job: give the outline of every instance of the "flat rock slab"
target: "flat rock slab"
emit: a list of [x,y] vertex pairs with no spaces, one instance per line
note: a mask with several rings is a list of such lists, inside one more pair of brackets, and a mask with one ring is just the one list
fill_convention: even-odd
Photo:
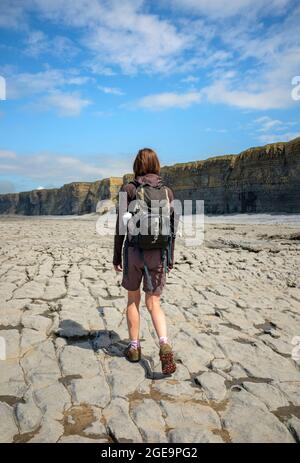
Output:
[[131,408],[131,416],[133,420],[140,430],[142,436],[144,441],[151,443],[156,443],[167,442],[166,429],[165,421],[162,416],[162,412],[160,407],[154,400],[146,399],[142,401],[136,401],[132,403]]
[[34,299],[41,299],[43,296],[45,287],[44,286],[41,282],[31,281],[26,283],[15,291],[14,296],[17,299],[23,299],[27,298]]
[[115,398],[105,410],[104,408],[103,414],[110,432],[114,439],[121,443],[125,443],[136,442],[134,443],[142,442],[142,436],[138,428],[131,418],[129,412],[129,402],[124,399],[120,398]]
[[73,379],[70,384],[70,391],[72,395],[73,403],[96,405],[103,407],[107,405],[110,399],[110,391],[106,381],[103,375],[99,375],[92,378]]
[[223,443],[222,438],[218,435],[206,429],[200,425],[195,426],[183,425],[182,427],[178,427],[175,429],[169,432],[169,442],[172,443]]
[[227,391],[225,384],[225,378],[213,372],[204,372],[204,373],[196,377],[196,379],[202,388],[206,396],[209,400],[216,401],[222,401],[226,397]]
[[291,355],[298,348],[292,340],[300,335],[300,268],[299,263],[300,241],[291,237],[299,236],[299,227],[277,223],[275,235],[273,224],[237,223],[206,223],[204,245],[187,247],[181,237],[176,239],[175,263],[162,296],[162,305],[168,322],[168,334],[174,349],[177,370],[171,377],[162,375],[157,336],[143,298],[140,305],[142,360],[133,364],[125,360],[123,352],[128,342],[126,311],[126,292],[121,286],[122,275],[115,273],[112,266],[113,236],[99,236],[96,232],[96,215],[61,218],[0,217],[0,412],[0,442],[98,443],[113,442],[178,443],[265,442],[299,442],[300,366]]
[[0,414],[1,418],[0,423],[0,443],[8,443],[13,442],[14,436],[18,434],[18,429],[15,421],[14,416],[13,408],[4,403],[0,403]]
[[232,441],[240,443],[292,443],[296,441],[286,427],[279,420],[274,414],[270,413],[263,403],[258,401],[250,394],[242,390],[232,394],[227,408],[222,417],[225,427],[228,431]]

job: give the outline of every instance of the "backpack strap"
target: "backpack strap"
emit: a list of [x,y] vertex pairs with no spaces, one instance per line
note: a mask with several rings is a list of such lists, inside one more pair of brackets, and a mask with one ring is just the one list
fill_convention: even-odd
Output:
[[139,248],[138,247],[140,254],[141,258],[144,264],[144,267],[145,275],[148,287],[151,293],[154,290],[153,286],[150,273],[148,267],[145,262],[143,249]]
[[123,249],[123,259],[124,271],[124,275],[128,275],[128,245],[129,247],[128,237],[126,236]]
[[138,189],[140,193],[141,191],[141,198],[140,198],[143,202],[144,200],[144,186],[147,184],[140,184],[137,189],[137,191]]
[[140,184],[134,179],[129,182],[127,183],[132,184],[136,187]]
[[162,249],[161,252],[161,259],[163,266],[164,272],[167,273],[169,272],[168,263],[169,259],[168,257],[168,253],[167,249]]
[[172,237],[169,237],[167,251],[166,249],[167,257],[167,262],[168,268],[172,260]]
[[169,195],[168,189],[164,184],[164,187],[166,195],[167,202],[168,208],[169,213],[170,213],[170,209],[171,207]]

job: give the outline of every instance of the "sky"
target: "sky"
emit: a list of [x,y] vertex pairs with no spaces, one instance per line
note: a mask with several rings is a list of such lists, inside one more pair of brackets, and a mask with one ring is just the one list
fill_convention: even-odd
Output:
[[51,188],[75,181],[92,181],[111,176],[119,176],[131,171],[134,157],[140,148],[149,147],[156,150],[163,165],[203,159],[216,155],[238,153],[247,148],[278,141],[287,141],[300,135],[300,1],[294,0],[129,0],[0,0],[0,193],[25,191],[40,188]]

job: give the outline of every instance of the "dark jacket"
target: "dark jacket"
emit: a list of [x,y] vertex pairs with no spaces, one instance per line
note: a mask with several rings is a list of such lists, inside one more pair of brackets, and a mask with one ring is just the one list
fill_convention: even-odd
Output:
[[[124,241],[125,235],[123,234],[119,234],[119,221],[120,219],[118,211],[116,226],[114,244],[114,249],[113,264],[118,265],[122,264],[122,246]],[[137,184],[147,183],[154,187],[162,185],[162,179],[158,174],[149,173],[144,176],[140,176],[134,179]],[[128,202],[127,206],[128,208],[129,203],[135,199],[136,191],[136,187],[133,183],[129,183],[123,185],[120,190],[127,193],[127,198]],[[173,235],[171,251],[171,262],[169,266],[170,270],[173,266],[174,258],[175,234],[175,227],[174,210],[171,206],[171,214],[170,218],[172,235]],[[172,190],[168,187],[167,188],[170,202],[174,201],[174,194]]]

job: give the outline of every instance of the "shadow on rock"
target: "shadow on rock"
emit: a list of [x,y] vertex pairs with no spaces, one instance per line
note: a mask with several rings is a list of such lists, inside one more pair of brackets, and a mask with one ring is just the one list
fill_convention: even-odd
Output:
[[[128,361],[124,355],[124,351],[129,342],[129,339],[122,340],[114,330],[108,330],[90,331],[86,329],[81,325],[73,320],[63,320],[60,324],[58,330],[56,331],[56,335],[67,340],[68,345],[75,345],[82,348],[91,349],[97,352],[101,350],[107,355],[114,357],[124,357],[124,361]],[[144,369],[146,378],[157,380],[165,378],[167,377],[160,372],[155,372],[153,359],[151,357],[143,355],[139,363]]]

